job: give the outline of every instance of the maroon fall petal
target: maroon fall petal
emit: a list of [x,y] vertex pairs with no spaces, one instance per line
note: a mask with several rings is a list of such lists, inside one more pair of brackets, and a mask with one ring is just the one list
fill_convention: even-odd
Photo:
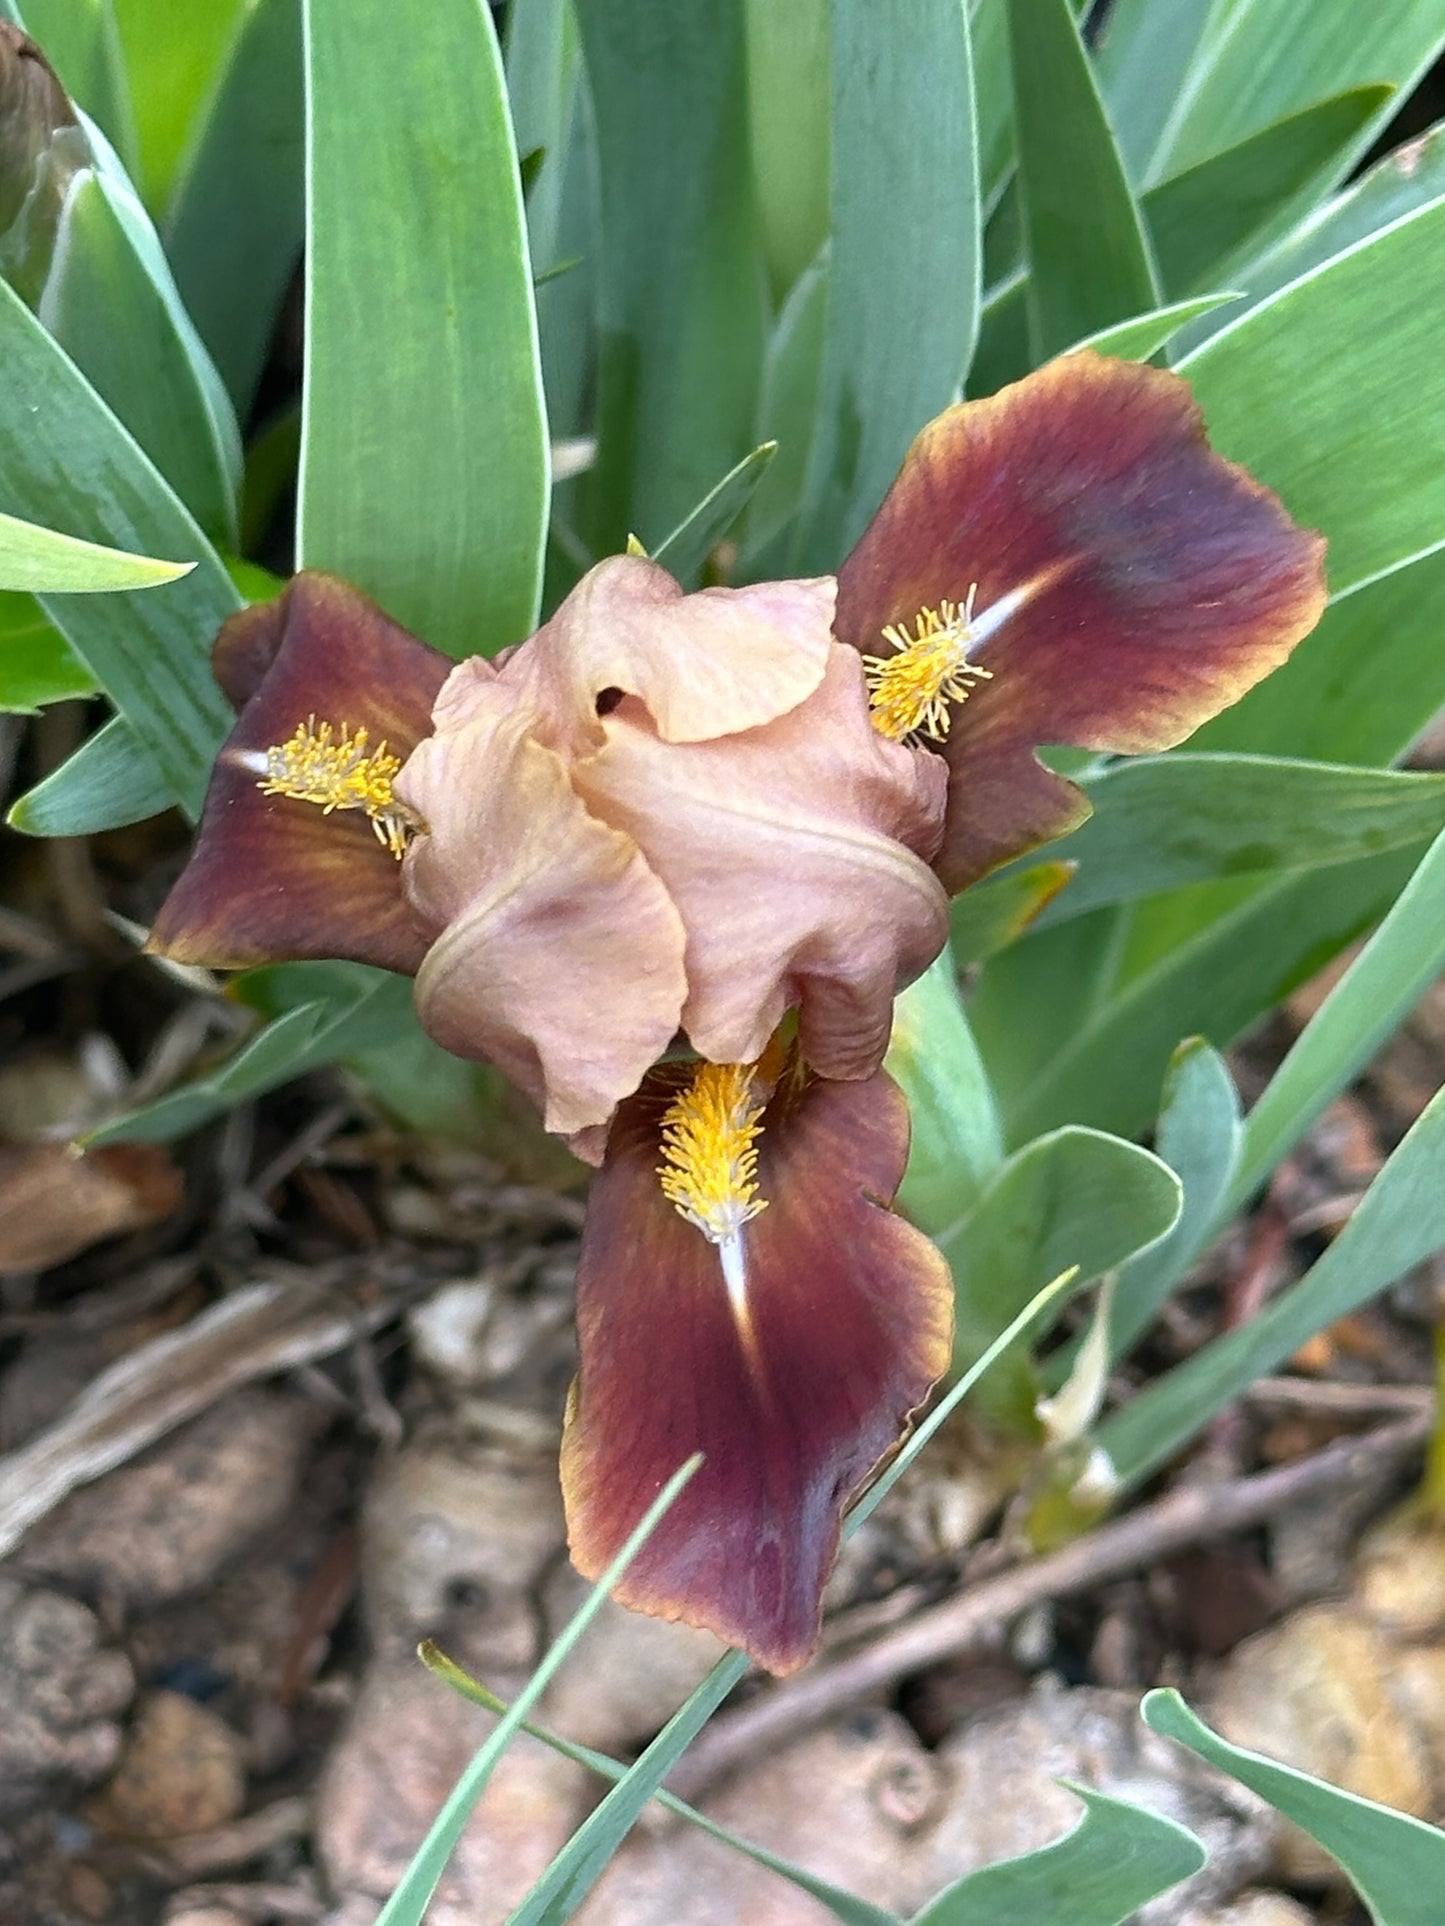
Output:
[[801,1666],[817,1641],[823,1586],[835,1559],[844,1507],[899,1436],[950,1360],[952,1294],[948,1268],[931,1242],[888,1208],[906,1163],[909,1124],[902,1094],[882,1071],[862,1082],[829,1083],[795,1067],[766,1107],[760,1141],[759,1185],[768,1207],[742,1227],[745,1291],[740,1300],[723,1279],[719,1250],[665,1201],[657,1176],[661,1119],[688,1070],[658,1069],[617,1115],[602,1170],[592,1185],[578,1277],[579,1375],[563,1441],[562,1474],[573,1560],[589,1579],[599,1576],[671,1473],[695,1450],[706,1460],[627,1572],[616,1596],[639,1610],[708,1627],[779,1674]]
[[254,762],[312,717],[341,729],[367,728],[370,743],[405,759],[431,728],[431,708],[453,662],[413,637],[343,580],[314,572],[299,574],[275,602],[243,610],[223,625],[213,649],[216,678],[241,713],[216,762],[191,859],[155,920],[147,948],[180,961],[227,969],[288,959],[347,958],[412,974],[430,942],[403,895],[400,864],[362,812],[333,812],[284,796],[264,795]]
[[989,399],[957,405],[921,432],[877,515],[840,571],[835,633],[867,654],[888,653],[882,632],[892,624],[911,632],[922,610],[973,601],[975,628],[987,637],[969,656],[992,673],[955,707],[945,750],[951,770],[948,822],[936,869],[952,891],[1082,821],[1089,808],[1080,791],[1041,766],[1033,751],[1051,743],[1130,754],[1173,746],[1276,667],[1318,619],[1325,602],[1322,537],[1297,528],[1276,496],[1208,447],[1202,414],[1183,379],[1163,371],[1083,352],[1063,357]]

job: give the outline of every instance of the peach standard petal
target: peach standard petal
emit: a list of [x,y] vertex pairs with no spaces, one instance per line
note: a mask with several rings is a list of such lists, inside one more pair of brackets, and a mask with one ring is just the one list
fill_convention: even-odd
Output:
[[230,968],[289,959],[347,958],[412,973],[425,951],[429,933],[416,922],[402,891],[400,866],[361,812],[333,812],[260,790],[257,762],[313,716],[341,728],[367,728],[370,743],[405,757],[431,726],[431,707],[452,663],[396,624],[368,599],[339,578],[304,571],[273,602],[244,609],[223,624],[212,650],[216,678],[240,712],[217,759],[191,859],[155,919],[147,948],[180,961]]
[[768,724],[714,741],[665,744],[639,704],[625,701],[604,719],[605,746],[573,768],[573,781],[593,813],[633,838],[679,908],[687,931],[688,998],[682,1021],[696,1050],[716,1062],[757,1058],[786,1009],[800,1004],[802,1044],[809,1062],[826,1077],[864,1078],[877,1069],[887,1044],[894,994],[937,956],[947,933],[947,899],[928,866],[940,833],[946,773],[938,758],[883,739],[868,723],[866,691],[856,655],[835,643],[820,688],[791,712]]
[[992,675],[954,708],[945,750],[951,773],[947,828],[937,867],[951,892],[1075,825],[1089,812],[1081,791],[1040,765],[1034,751],[1052,743],[1128,754],[1171,747],[1277,667],[1319,618],[1325,603],[1322,538],[1297,528],[1275,495],[1208,447],[1201,413],[1183,379],[1160,370],[1080,352],[1057,360],[991,398],[957,405],[922,430],[875,518],[840,571],[836,634],[865,653],[879,653],[889,625],[912,629],[921,611],[974,598],[975,623],[988,637],[973,655]]
[[416,989],[418,1013],[431,1036],[455,1055],[491,1060],[542,1109],[547,1129],[571,1135],[605,1123],[676,1034],[686,990],[683,925],[664,888],[629,837],[593,819],[570,786],[564,761],[530,736],[533,718],[500,683],[470,676],[464,683],[469,721],[449,727],[421,744],[397,781],[397,793],[429,826],[413,843],[404,865],[407,894],[419,921],[442,932],[420,968]]
[[835,1558],[843,1511],[949,1364],[953,1296],[947,1265],[928,1239],[888,1208],[905,1166],[909,1132],[904,1098],[884,1072],[849,1085],[828,1083],[793,1066],[763,1113],[758,1175],[767,1208],[742,1228],[741,1286],[725,1281],[718,1249],[666,1202],[657,1175],[661,1120],[687,1070],[664,1066],[619,1113],[602,1170],[592,1184],[578,1274],[579,1374],[563,1438],[562,1474],[573,1560],[586,1577],[598,1577],[668,1476],[696,1449],[705,1461],[634,1562],[616,1596],[639,1610],[708,1627],[777,1673],[802,1665],[817,1639],[822,1589]]
[[737,589],[711,588],[687,595],[663,568],[638,556],[610,557],[588,573],[541,630],[506,659],[501,676],[539,714],[538,738],[564,753],[581,754],[598,743],[598,697],[634,696],[646,707],[659,737],[668,743],[706,740],[748,729],[790,711],[818,686],[826,664],[835,594],[833,578],[767,583]]

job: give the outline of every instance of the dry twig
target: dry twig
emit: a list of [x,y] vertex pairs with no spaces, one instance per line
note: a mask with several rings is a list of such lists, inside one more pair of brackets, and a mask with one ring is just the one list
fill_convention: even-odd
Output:
[[383,1293],[364,1305],[343,1288],[340,1279],[298,1275],[289,1279],[254,1283],[233,1293],[181,1328],[136,1348],[99,1375],[53,1426],[0,1460],[0,1556],[12,1549],[28,1529],[77,1487],[120,1465],[236,1387],[334,1353],[395,1315],[397,1298]]
[[1354,1480],[1367,1468],[1417,1449],[1431,1433],[1432,1413],[1422,1412],[1370,1434],[1337,1441],[1315,1455],[1269,1471],[1207,1483],[1189,1484],[1100,1527],[1063,1548],[991,1576],[846,1657],[781,1686],[710,1726],[668,1779],[668,1789],[691,1802],[722,1775],[770,1747],[783,1744],[861,1698],[927,1666],[996,1644],[1007,1624],[1042,1603],[1078,1593],[1146,1567],[1187,1547],[1256,1525],[1280,1509]]

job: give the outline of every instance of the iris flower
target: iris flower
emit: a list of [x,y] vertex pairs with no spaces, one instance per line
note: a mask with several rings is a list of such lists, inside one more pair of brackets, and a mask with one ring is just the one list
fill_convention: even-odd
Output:
[[229,620],[215,643],[214,671],[239,713],[218,761],[192,859],[155,922],[153,949],[213,967],[331,955],[413,973],[420,1022],[450,1052],[496,1062],[597,1171],[577,1274],[580,1369],[568,1410],[561,1467],[574,1562],[596,1577],[679,1461],[700,1448],[705,1463],[627,1574],[623,1602],[711,1628],[780,1673],[807,1659],[846,1506],[895,1443],[949,1362],[952,1291],[930,1242],[890,1209],[908,1154],[906,1106],[882,1067],[894,998],[943,948],[949,895],[1084,818],[1085,798],[1036,757],[1041,744],[1131,753],[1171,747],[1280,663],[1322,612],[1322,540],[1295,527],[1275,496],[1209,449],[1189,389],[1174,375],[1081,352],[990,398],[953,407],[921,432],[875,518],[834,578],[683,592],[662,568],[634,555],[595,566],[537,634],[497,659],[451,663],[338,579],[303,572],[277,600]]

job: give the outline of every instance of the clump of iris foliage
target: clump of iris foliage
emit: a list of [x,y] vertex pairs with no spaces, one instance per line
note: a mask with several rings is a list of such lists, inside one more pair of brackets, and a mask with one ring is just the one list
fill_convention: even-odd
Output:
[[[1328,608],[1285,665],[1175,748],[1130,759],[1051,749],[1094,812],[1070,837],[1013,858],[955,899],[949,951],[900,998],[887,1064],[912,1104],[913,1147],[897,1206],[948,1260],[956,1309],[951,1382],[1018,1451],[1040,1545],[1117,1505],[1257,1377],[1445,1243],[1445,1106],[1430,1105],[1308,1277],[1113,1411],[1097,1395],[1208,1241],[1252,1196],[1445,964],[1445,778],[1393,769],[1445,701],[1445,310],[1445,141],[1431,131],[1360,173],[1360,164],[1445,41],[1445,6],[1287,0],[973,0],[511,0],[497,24],[479,0],[0,1],[59,75],[0,44],[0,698],[15,711],[98,691],[107,717],[70,763],[15,805],[11,821],[31,835],[82,835],[176,807],[194,820],[233,717],[209,663],[218,627],[283,587],[254,557],[295,477],[295,566],[341,576],[445,656],[489,655],[530,635],[599,560],[639,546],[688,588],[827,575],[853,552],[918,433],[961,395],[980,401],[1075,347],[1174,369],[1202,407],[1212,443],[1327,539]],[[479,1131],[496,1087],[422,1032],[406,980],[351,961],[258,968],[237,982],[258,1031],[221,1070],[106,1128],[104,1138],[168,1139],[318,1063],[343,1062],[414,1123]],[[1198,1866],[1203,1848],[1178,1828],[1095,1795],[1067,1844],[964,1881],[921,1916],[939,1926],[1047,1904],[1061,1926],[1108,1926]],[[1408,1926],[1445,1866],[1440,1835],[1223,1746],[1166,1694],[1146,1716],[1253,1785],[1337,1852],[1384,1926]],[[566,1847],[515,1919],[569,1918],[680,1751],[746,1668],[726,1660]],[[1362,932],[1375,931],[1246,1117],[1219,1050]],[[1043,1407],[1065,1367],[1038,1357],[1060,1299],[1016,1329],[1044,1286],[1068,1272],[1075,1289],[1108,1278],[1068,1399]],[[414,1921],[523,1704],[478,1757],[386,1915]],[[305,250],[302,392],[258,401],[281,306]],[[888,1917],[781,1865],[845,1921]],[[636,1533],[600,1578],[599,1599],[641,1544]]]

